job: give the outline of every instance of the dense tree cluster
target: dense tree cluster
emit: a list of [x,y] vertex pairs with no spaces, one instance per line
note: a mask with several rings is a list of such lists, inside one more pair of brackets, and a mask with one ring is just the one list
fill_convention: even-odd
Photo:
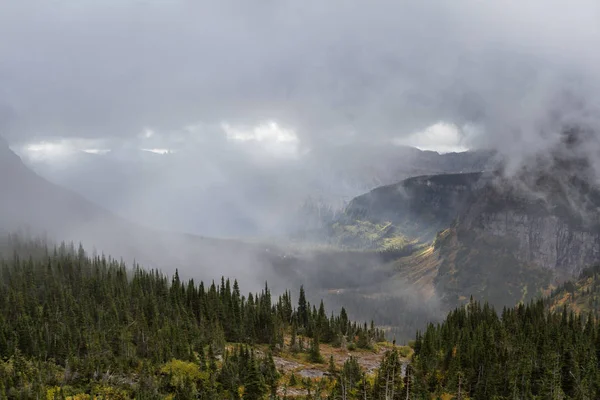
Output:
[[[0,398],[23,391],[25,397],[46,394],[47,388],[65,385],[91,391],[96,383],[116,379],[135,392],[147,385],[150,393],[186,388],[192,393],[218,393],[217,398],[237,398],[239,388],[245,388],[245,398],[259,398],[276,379],[272,360],[268,355],[256,356],[251,346],[262,344],[276,352],[288,347],[309,353],[313,361],[321,361],[319,343],[340,345],[343,340],[354,346],[369,347],[373,342],[383,340],[383,332],[373,326],[350,321],[344,309],[337,315],[327,315],[322,301],[317,308],[308,302],[302,287],[296,308],[288,291],[273,301],[268,285],[259,293],[242,296],[237,282],[222,278],[220,284],[189,281],[182,282],[176,272],[171,279],[157,271],[147,271],[137,267],[128,270],[122,262],[100,256],[88,257],[83,250],[63,245],[50,251],[32,242],[0,261]],[[176,373],[177,379],[156,380],[157,368],[162,365],[161,375],[170,374],[163,366],[174,361],[185,373]],[[226,351],[227,343],[239,343],[241,347]],[[286,343],[284,338],[292,334],[292,344]],[[26,252],[35,256],[23,257]],[[253,397],[250,392],[261,393]]]
[[[267,284],[261,292],[242,295],[238,283],[224,278],[217,284],[180,280],[178,273],[169,278],[157,271],[146,271],[137,266],[129,270],[122,262],[100,256],[89,257],[82,249],[64,245],[50,250],[41,242],[0,243],[0,330],[0,400],[37,398],[75,400],[100,399],[155,399],[168,397],[180,399],[281,399],[301,387],[304,398],[341,400],[458,399],[600,399],[600,323],[594,311],[600,267],[584,271],[577,282],[564,284],[549,298],[503,310],[500,316],[491,306],[474,301],[449,313],[443,324],[431,324],[416,336],[410,365],[404,359],[412,349],[394,346],[384,353],[378,367],[367,372],[352,355],[337,367],[331,355],[328,367],[321,352],[323,342],[336,347],[369,348],[383,339],[383,332],[373,325],[352,323],[343,307],[338,315],[327,314],[323,303],[311,305],[302,286],[296,303],[289,292],[273,298]],[[295,354],[328,370],[325,378],[313,380],[294,375],[284,377],[276,365],[276,356]],[[579,308],[588,304],[589,312],[577,314],[560,303]]]
[[413,363],[413,388],[415,395],[452,393],[458,398],[493,399],[595,399],[600,397],[600,376],[599,372],[600,348],[600,323],[591,315],[577,315],[564,309],[555,313],[549,312],[543,299],[530,304],[504,310],[500,316],[488,305],[472,301],[465,307],[454,310],[442,324],[429,326],[423,333],[417,335]]
[[395,400],[406,399],[410,394],[410,385],[407,385],[404,378],[405,374],[397,347],[385,353],[374,375],[370,375],[361,368],[356,358],[352,357],[348,358],[344,363],[342,367],[338,372],[331,361],[329,369],[331,376],[335,378],[334,384],[330,391],[328,399],[335,399],[348,400],[352,399]]

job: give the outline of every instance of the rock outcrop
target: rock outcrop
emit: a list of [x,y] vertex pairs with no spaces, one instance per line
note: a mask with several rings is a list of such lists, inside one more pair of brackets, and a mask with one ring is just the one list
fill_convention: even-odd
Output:
[[514,250],[514,254],[519,261],[554,270],[557,276],[568,276],[576,274],[584,267],[600,262],[600,234],[596,231],[582,229],[554,215],[542,216],[533,216],[511,210],[492,213],[483,213],[476,217],[476,226],[467,226],[463,229],[474,228],[483,235],[511,238],[517,246]]
[[438,232],[448,228],[464,233],[461,246],[465,248],[471,246],[464,240],[486,239],[499,243],[521,263],[550,270],[554,276],[562,279],[577,273],[584,267],[600,262],[600,190],[571,175],[538,176],[533,180],[525,180],[518,176],[507,178],[498,173],[470,173],[460,174],[426,176],[408,179],[397,184],[378,188],[353,200],[346,209],[343,218],[369,221],[378,223],[391,222],[397,231],[408,237],[424,242],[432,240]]

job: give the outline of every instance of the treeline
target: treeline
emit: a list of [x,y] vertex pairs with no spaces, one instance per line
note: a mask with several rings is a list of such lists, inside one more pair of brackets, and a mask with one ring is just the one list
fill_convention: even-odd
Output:
[[600,376],[599,371],[600,349],[600,323],[593,315],[577,315],[564,309],[555,313],[548,311],[543,300],[509,309],[504,309],[500,316],[487,304],[482,305],[471,300],[467,306],[451,312],[442,324],[431,325],[416,337],[414,358],[411,364],[414,395],[418,398],[426,398],[430,395],[452,394],[455,398],[492,399],[600,399]]
[[[383,356],[378,368],[368,373],[353,356],[347,359],[340,368],[331,357],[328,368],[319,348],[323,343],[342,348],[370,348],[384,339],[383,332],[371,324],[352,322],[343,307],[338,314],[327,314],[322,301],[318,305],[308,303],[303,286],[296,302],[288,291],[275,298],[266,284],[261,292],[242,295],[238,282],[223,278],[217,284],[181,280],[176,272],[171,278],[157,271],[146,271],[136,265],[130,269],[121,262],[101,256],[89,256],[80,248],[64,245],[49,249],[41,242],[18,241],[6,246],[0,243],[0,250],[4,255],[0,263],[0,399],[156,399],[168,397],[179,399],[281,399],[302,394],[302,398],[342,400],[457,399],[600,399],[600,321],[593,310],[577,314],[563,307],[556,312],[557,302],[579,300],[599,289],[598,268],[584,271],[576,283],[563,285],[549,298],[505,309],[499,315],[491,306],[474,301],[449,313],[442,324],[431,324],[415,337],[411,362],[407,366],[403,359],[412,350],[393,346]],[[277,356],[296,357],[319,364],[329,372],[322,380],[282,374],[276,364]],[[9,258],[6,248],[14,248]],[[579,305],[591,303],[586,299]]]
[[558,308],[563,304],[566,304],[570,310],[577,312],[592,312],[597,319],[600,306],[600,265],[596,265],[585,269],[581,271],[577,280],[573,281],[568,281],[553,290],[547,301],[548,307],[554,310]]
[[[222,278],[220,284],[180,280],[176,272],[171,279],[157,271],[147,271],[136,266],[130,270],[121,262],[102,256],[89,257],[81,248],[63,245],[51,250],[45,249],[40,242],[20,243],[18,251],[0,261],[0,398],[38,398],[47,396],[50,387],[68,387],[68,391],[56,389],[54,394],[62,396],[70,390],[91,393],[99,384],[117,381],[133,396],[166,394],[185,387],[195,393],[208,393],[206,398],[238,398],[239,393],[233,394],[234,387],[252,391],[253,383],[258,397],[252,397],[246,392],[245,398],[260,398],[273,383],[276,374],[270,354],[285,349],[307,353],[313,362],[321,362],[319,343],[369,348],[374,342],[384,340],[383,332],[370,324],[358,324],[349,320],[344,309],[337,315],[327,315],[322,301],[318,307],[307,302],[303,287],[295,305],[288,291],[273,301],[268,285],[259,293],[242,295],[237,281]],[[259,356],[251,348],[258,344],[267,345],[269,351]],[[178,374],[168,368],[168,362],[187,372]],[[237,343],[242,347],[226,350],[227,343]],[[21,257],[27,247],[35,257]]]

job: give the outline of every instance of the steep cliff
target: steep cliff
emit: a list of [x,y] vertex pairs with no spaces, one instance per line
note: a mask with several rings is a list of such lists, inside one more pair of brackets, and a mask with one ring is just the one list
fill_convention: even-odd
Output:
[[[433,250],[427,255],[428,277],[434,275],[433,282],[436,293],[450,305],[458,304],[472,295],[486,299],[498,306],[511,305],[519,301],[526,301],[551,286],[571,277],[585,267],[600,262],[600,190],[579,177],[581,170],[574,167],[570,170],[563,165],[549,173],[531,173],[509,176],[499,173],[480,173],[427,176],[409,179],[394,185],[378,188],[353,200],[336,224],[346,227],[346,231],[363,229],[362,235],[368,238],[374,234],[370,231],[364,232],[364,227],[378,227],[383,234],[391,233],[398,243],[411,244],[433,242]],[[408,277],[421,268],[410,257],[401,257],[394,266]],[[374,243],[387,243],[380,240]]]
[[469,193],[464,210],[459,212],[447,233],[448,238],[439,242],[441,260],[435,287],[451,303],[456,303],[471,294],[488,299],[498,306],[510,305],[518,301],[526,301],[551,285],[569,278],[585,267],[600,262],[600,236],[598,208],[600,204],[599,190],[575,176],[566,176],[557,170],[554,175],[538,175],[536,179],[527,181],[518,176],[509,178],[498,176],[488,176],[480,181],[480,186]]
[[581,268],[600,261],[600,192],[597,188],[574,176],[566,178],[558,175],[538,177],[533,184],[524,186],[522,181],[497,178],[490,181],[481,189],[474,191],[471,196],[468,209],[458,217],[456,225],[457,229],[467,230],[490,236],[510,238],[515,243],[514,254],[519,261],[553,270],[555,275],[562,277],[570,276],[579,272]]
[[600,258],[600,236],[598,232],[580,228],[559,217],[552,215],[543,216],[531,215],[512,210],[505,210],[492,213],[482,213],[474,217],[474,223],[460,226],[459,229],[471,229],[483,235],[503,238],[510,238],[514,244],[514,254],[517,260],[524,263],[533,264],[553,270],[558,276],[569,276],[577,272],[583,267],[598,262]]

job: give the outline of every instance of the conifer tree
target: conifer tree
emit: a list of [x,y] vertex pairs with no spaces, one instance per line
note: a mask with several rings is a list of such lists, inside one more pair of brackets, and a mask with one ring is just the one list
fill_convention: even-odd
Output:
[[308,328],[309,320],[309,306],[306,299],[303,284],[300,288],[298,304],[297,310],[298,322],[300,328],[306,329]]
[[319,335],[315,334],[311,342],[309,353],[309,357],[311,362],[316,363],[323,363],[323,359],[321,355],[320,348],[319,339]]

